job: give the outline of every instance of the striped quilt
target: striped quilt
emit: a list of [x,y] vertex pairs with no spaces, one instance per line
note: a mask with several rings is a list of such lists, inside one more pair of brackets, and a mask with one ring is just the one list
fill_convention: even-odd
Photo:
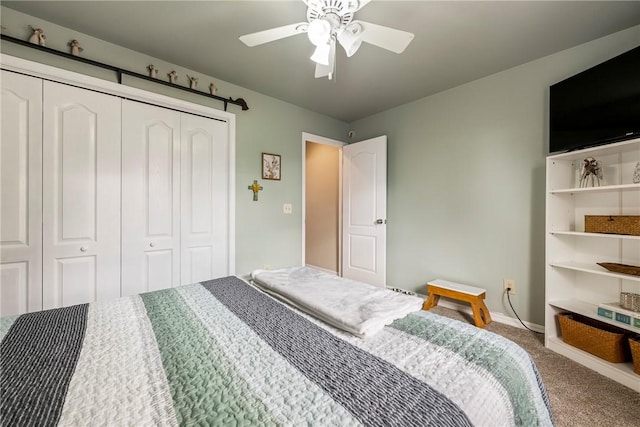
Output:
[[385,426],[532,426],[553,424],[546,392],[530,356],[517,345],[492,333],[433,314],[411,315],[399,320],[372,337],[362,339],[340,331],[280,303],[234,276],[191,285],[123,298],[110,302],[85,304],[2,319],[0,330],[1,425],[49,425],[170,426],[185,425],[218,426],[265,426],[280,425],[341,426],[362,425]]

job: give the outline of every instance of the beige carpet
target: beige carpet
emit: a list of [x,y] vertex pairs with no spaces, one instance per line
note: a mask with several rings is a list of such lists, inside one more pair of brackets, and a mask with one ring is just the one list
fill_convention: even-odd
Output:
[[[541,374],[549,395],[556,426],[619,427],[640,427],[640,394],[608,378],[544,347],[543,335],[493,321],[486,329],[514,341],[531,354]],[[471,315],[440,307],[434,307],[432,312],[473,324]]]

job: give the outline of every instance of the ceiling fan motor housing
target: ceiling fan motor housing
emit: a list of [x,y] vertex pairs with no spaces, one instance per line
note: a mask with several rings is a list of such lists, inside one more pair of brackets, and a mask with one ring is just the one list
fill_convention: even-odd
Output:
[[331,27],[331,31],[334,35],[342,30],[352,22],[354,13],[358,8],[360,1],[330,0],[307,0],[306,3],[308,7],[307,12],[307,19],[309,23],[319,19],[328,22]]

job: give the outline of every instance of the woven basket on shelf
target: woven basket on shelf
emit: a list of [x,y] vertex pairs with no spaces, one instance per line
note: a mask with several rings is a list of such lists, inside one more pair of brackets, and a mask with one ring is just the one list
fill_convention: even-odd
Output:
[[629,361],[630,357],[629,341],[626,336],[626,331],[616,327],[585,317],[569,313],[562,313],[558,315],[562,337],[564,342],[613,363],[619,363]]
[[640,276],[640,266],[638,266],[616,263],[601,262],[597,263],[597,264],[609,271],[617,273],[628,274],[638,276]]
[[638,337],[633,337],[629,338],[629,343],[633,361],[634,367],[634,372],[640,376],[640,336],[636,336]]
[[621,215],[585,215],[585,232],[630,235],[640,236],[640,216],[638,215],[627,216]]

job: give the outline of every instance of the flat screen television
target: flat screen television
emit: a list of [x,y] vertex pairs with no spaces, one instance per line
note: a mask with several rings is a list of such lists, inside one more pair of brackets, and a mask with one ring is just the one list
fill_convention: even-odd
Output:
[[550,118],[549,153],[575,150],[640,137],[640,46],[633,49],[560,82],[550,86]]

